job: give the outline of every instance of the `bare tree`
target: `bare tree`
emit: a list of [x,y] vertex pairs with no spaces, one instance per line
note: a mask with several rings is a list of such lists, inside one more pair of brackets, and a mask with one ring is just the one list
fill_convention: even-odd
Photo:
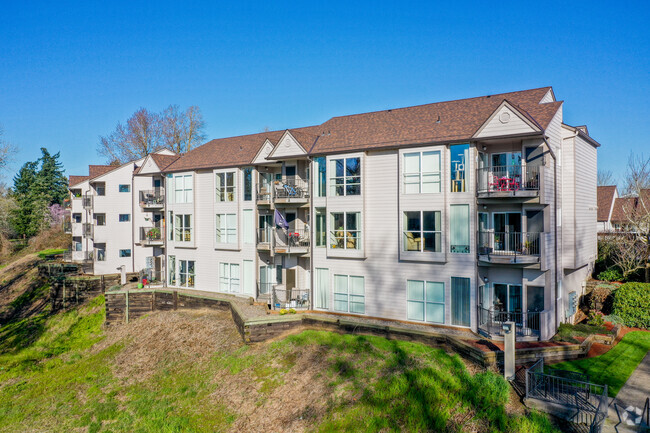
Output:
[[190,151],[194,146],[200,143],[206,138],[203,132],[205,125],[200,109],[196,106],[190,106],[185,112],[181,112],[179,105],[170,105],[161,115],[162,126],[163,146],[180,154]]
[[629,160],[623,190],[627,198],[622,207],[624,218],[623,225],[624,230],[627,234],[615,237],[614,260],[627,276],[641,269],[645,271],[644,280],[650,284],[650,157],[632,155]]
[[606,186],[613,185],[617,182],[615,182],[613,174],[611,170],[603,170],[599,169],[597,173],[597,185],[600,186]]
[[98,151],[110,164],[119,164],[143,157],[152,152],[161,148],[168,148],[177,153],[185,153],[205,138],[203,131],[205,125],[199,108],[195,106],[189,107],[186,111],[182,112],[177,105],[171,105],[161,113],[151,112],[144,108],[140,108],[127,120],[126,124],[118,123],[114,131],[106,136],[100,136],[99,141]]
[[0,124],[0,171],[3,171],[11,161],[13,157],[17,150],[16,147],[9,143],[4,139],[4,130]]

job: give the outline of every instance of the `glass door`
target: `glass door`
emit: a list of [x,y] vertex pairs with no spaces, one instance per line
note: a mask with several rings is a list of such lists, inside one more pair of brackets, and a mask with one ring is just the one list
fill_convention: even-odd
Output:
[[494,247],[495,251],[508,252],[513,252],[518,250],[521,242],[521,213],[494,213],[493,216],[494,238]]

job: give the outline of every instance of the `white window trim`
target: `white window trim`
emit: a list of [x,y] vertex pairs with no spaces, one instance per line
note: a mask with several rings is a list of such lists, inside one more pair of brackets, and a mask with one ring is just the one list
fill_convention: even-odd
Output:
[[[192,288],[196,287],[196,260],[186,260],[180,259],[182,260],[177,260],[178,264],[178,271],[176,276],[177,280],[177,287],[181,287]],[[189,272],[189,263],[192,262],[194,266],[194,272],[192,273]],[[185,262],[186,272],[181,272],[181,263]],[[186,282],[184,285],[180,283],[181,278],[184,274]],[[192,285],[190,285],[190,275],[192,278]]]
[[[363,228],[362,215],[361,211],[331,211],[329,214],[329,225],[331,226],[333,218],[333,214],[343,214],[343,220],[344,224],[343,229],[343,248],[332,248],[334,235],[338,228],[330,227],[330,230],[328,234],[328,249],[332,250],[355,251],[359,251],[363,250],[362,240],[363,234]],[[359,228],[355,230],[349,231],[347,225],[347,214],[358,214],[358,219],[357,224]],[[347,244],[348,242],[348,233],[351,232],[357,233],[357,237],[350,237],[350,239],[354,239],[357,246],[357,248],[348,248]]]
[[[433,281],[414,279],[407,279],[406,299],[407,303],[407,307],[406,314],[407,320],[412,321],[434,324],[443,325],[447,322],[446,316],[447,310],[447,299],[446,292],[445,283],[440,281]],[[427,283],[431,283],[442,284],[443,294],[443,302],[435,302],[427,301],[426,296],[426,287]],[[409,281],[420,282],[424,283],[424,299],[420,301],[421,300],[415,300],[409,299],[408,290],[408,285]],[[427,304],[434,304],[443,306],[443,322],[436,322],[427,320],[426,309]],[[415,302],[422,303],[424,307],[424,320],[413,319],[408,317],[408,302]]]
[[[332,301],[332,310],[336,312],[347,313],[359,315],[366,315],[366,305],[365,276],[350,275],[338,274],[333,274]],[[350,282],[351,278],[361,278],[363,282],[363,295],[351,295],[350,290]],[[363,313],[350,311],[350,296],[363,296]],[[346,299],[347,310],[340,310],[336,308],[336,302],[337,304],[336,295],[345,295]],[[337,292],[337,277],[346,277],[346,293],[341,292]]]
[[[174,234],[174,242],[182,244],[191,244],[194,238],[193,235],[193,225],[194,221],[193,214],[189,214],[175,213],[174,216],[175,221],[173,222]],[[189,226],[185,227],[185,218],[188,214],[190,217],[190,222]],[[184,232],[189,229],[189,240],[185,240]],[[179,216],[182,223],[179,227],[176,221]],[[180,241],[176,235],[177,233],[180,233]]]
[[[327,184],[326,192],[328,197],[360,197],[363,193],[363,187],[364,181],[363,176],[365,172],[364,161],[362,154],[351,154],[345,155],[327,157],[326,162],[326,186]],[[347,176],[345,172],[345,168],[347,165],[347,159],[359,159],[360,174],[359,176],[359,183],[348,183],[347,179],[351,177],[358,177],[356,176]],[[336,172],[331,169],[332,161],[343,160],[344,168],[344,176],[335,176]],[[359,194],[349,195],[347,193],[347,185],[359,185]],[[336,179],[343,179],[343,194],[339,195],[335,193],[336,189]]]
[[[439,150],[420,150],[418,151],[406,151],[402,153],[402,190],[404,195],[431,194],[441,194],[443,186],[442,177],[442,152]],[[434,153],[438,154],[438,170],[430,172],[422,172],[423,156],[427,153]],[[408,173],[406,171],[406,155],[419,154],[419,167],[418,172]],[[434,192],[423,192],[423,184],[435,184],[436,182],[424,182],[424,176],[435,176],[438,175],[437,183],[438,185],[438,191]],[[418,192],[406,192],[406,179],[407,175],[412,176],[417,176],[419,188]]]
[[[193,203],[193,194],[194,178],[193,174],[175,174],[174,177],[174,186],[173,195],[175,204],[189,204]],[[183,188],[178,188],[179,183],[176,179],[183,178]],[[179,191],[183,192],[182,193],[182,199],[183,200],[179,201],[177,196]],[[186,184],[186,179],[190,177],[190,187],[188,188]],[[188,191],[190,197],[188,201],[187,195]]]
[[[215,214],[215,241],[217,245],[238,246],[238,214],[233,212],[230,213],[219,213]],[[229,237],[229,231],[231,231],[234,230],[234,242],[223,242],[224,238],[227,240]],[[234,217],[234,227],[229,227],[228,224],[229,216]],[[219,221],[224,221],[223,228],[221,228],[221,224],[218,224]],[[224,233],[220,233],[223,229]]]
[[[402,213],[402,252],[411,253],[434,254],[438,254],[442,253],[444,244],[442,236],[443,232],[442,227],[442,221],[443,213],[439,210],[404,210]],[[413,230],[407,230],[404,226],[406,219],[406,212],[419,212],[420,216],[420,238],[423,239],[425,233],[429,233],[438,234],[440,237],[440,251],[424,251],[424,241],[420,241],[420,251],[406,250],[405,239],[406,233],[409,232],[418,233]],[[438,230],[424,230],[423,225],[423,212],[436,212],[440,214],[440,226]]]
[[[238,263],[223,262],[219,262],[219,292],[224,293],[242,293],[241,269],[241,265]],[[222,267],[225,266],[228,270],[228,277],[222,275]],[[236,266],[237,268],[238,274],[236,278],[233,277],[232,268]],[[233,291],[232,289],[234,280],[237,282],[238,291]],[[227,290],[223,291],[222,285],[227,281]]]
[[[237,191],[238,192],[237,184],[238,186],[238,170],[229,169],[227,170],[218,170],[213,172],[214,186],[214,197],[215,203],[238,203]],[[233,182],[232,186],[224,186],[224,200],[219,199],[219,194],[217,186],[217,177],[223,174],[224,181],[225,183],[226,178],[229,173],[233,175]],[[227,199],[229,192],[230,187],[231,188],[232,200]]]

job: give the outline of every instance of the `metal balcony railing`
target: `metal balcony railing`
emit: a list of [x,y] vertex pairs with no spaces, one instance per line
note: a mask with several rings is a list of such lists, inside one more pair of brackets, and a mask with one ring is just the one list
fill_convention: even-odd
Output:
[[265,203],[269,203],[272,199],[272,193],[273,189],[270,184],[257,184],[256,198],[257,202]]
[[282,199],[282,200],[291,199],[309,199],[310,193],[309,182],[298,177],[290,178],[285,177],[275,181],[273,187],[273,192],[275,200]]
[[521,256],[540,256],[540,233],[502,232],[493,232],[478,232],[478,255],[485,255],[512,256],[514,257]]
[[161,227],[140,227],[139,233],[140,235],[140,242],[146,245],[162,244],[164,240],[162,231]]
[[83,223],[82,226],[82,236],[88,237],[92,238],[94,234],[94,227],[92,223]]
[[257,231],[257,245],[268,245],[272,248],[273,242],[273,236],[275,229],[271,227],[264,228],[259,228]]
[[276,248],[285,248],[289,250],[294,249],[308,249],[310,245],[310,231],[303,229],[291,229],[287,230],[281,229],[275,229],[274,243]]
[[534,336],[539,337],[541,329],[541,321],[542,315],[546,314],[546,311],[536,312],[515,312],[497,311],[478,306],[478,328],[491,336],[503,336],[503,323],[508,322],[514,322],[516,325],[516,336],[522,337],[527,336]]
[[272,305],[273,309],[310,309],[310,291],[307,289],[301,289],[293,288],[289,289],[281,288],[284,286],[278,285],[272,288]]
[[477,169],[477,177],[478,181],[477,190],[480,193],[530,191],[539,191],[540,187],[540,166],[513,165],[507,166],[490,166]]
[[139,191],[139,202],[141,207],[146,208],[160,208],[164,207],[165,192],[163,188],[157,188],[153,190],[143,190]]
[[85,209],[92,209],[93,207],[93,196],[89,194],[85,194],[82,198],[82,207]]

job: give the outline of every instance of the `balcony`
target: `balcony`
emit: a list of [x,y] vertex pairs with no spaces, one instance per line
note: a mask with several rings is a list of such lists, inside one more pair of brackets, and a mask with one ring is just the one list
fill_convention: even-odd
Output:
[[64,260],[68,259],[72,262],[81,263],[86,263],[93,262],[94,256],[93,251],[71,251],[64,253]]
[[498,340],[503,339],[503,324],[506,322],[515,322],[515,335],[518,341],[526,340],[531,341],[539,340],[542,329],[545,329],[549,320],[549,311],[542,311],[536,312],[532,311],[524,312],[511,312],[494,310],[485,308],[479,305],[477,308],[478,326],[479,332],[489,338]]
[[540,233],[500,232],[490,232],[478,232],[478,253],[479,261],[494,264],[537,264],[540,262],[541,250]]
[[82,208],[88,210],[93,209],[93,196],[89,194],[85,194],[82,198]]
[[63,223],[63,232],[66,234],[72,234],[72,222],[69,220],[65,220]]
[[140,227],[139,234],[140,232],[140,244],[144,246],[161,246],[164,244],[164,240],[161,228],[159,227]]
[[477,169],[477,194],[479,198],[516,198],[527,199],[539,197],[541,180],[542,166],[515,165],[507,166],[490,166]]
[[157,188],[153,190],[143,190],[139,191],[139,201],[141,209],[161,209],[164,207],[164,203],[165,195],[164,188]]
[[272,201],[272,190],[271,186],[267,184],[258,184],[256,194],[256,201],[258,205],[270,205]]
[[308,254],[310,251],[310,234],[309,230],[301,229],[293,229],[287,230],[267,227],[267,228],[258,229],[257,236],[257,249],[264,251],[273,251],[278,254]]
[[82,226],[82,236],[90,238],[93,238],[94,234],[94,227],[92,223],[83,223]]
[[276,204],[297,204],[301,205],[309,203],[310,195],[309,181],[297,177],[285,178],[287,177],[274,181],[273,188],[273,199]]

